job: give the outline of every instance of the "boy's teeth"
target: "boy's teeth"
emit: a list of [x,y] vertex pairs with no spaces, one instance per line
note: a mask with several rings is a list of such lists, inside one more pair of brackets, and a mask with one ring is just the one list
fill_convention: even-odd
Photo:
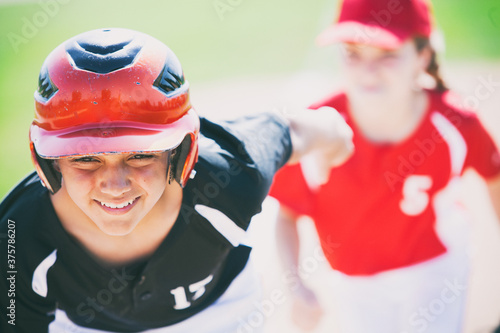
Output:
[[110,208],[116,209],[123,208],[131,204],[136,199],[133,199],[128,202],[118,205],[110,204],[108,203],[100,202],[101,204],[102,205],[107,207]]

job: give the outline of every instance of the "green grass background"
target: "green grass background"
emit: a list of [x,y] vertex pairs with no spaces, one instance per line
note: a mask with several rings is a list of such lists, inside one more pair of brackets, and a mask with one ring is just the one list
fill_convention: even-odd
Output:
[[[39,0],[27,2],[0,2],[0,197],[4,196],[20,179],[32,169],[28,146],[28,131],[33,115],[33,93],[36,88],[38,72],[47,54],[61,42],[81,32],[102,27],[123,27],[143,31],[165,42],[177,55],[181,61],[187,79],[192,83],[206,82],[233,77],[243,77],[251,75],[276,75],[295,72],[304,69],[307,56],[315,52],[323,52],[314,46],[314,37],[333,20],[337,7],[336,0],[146,0],[139,1],[119,0]],[[500,59],[500,3],[496,0],[435,0],[434,10],[438,25],[444,32],[446,39],[446,59],[469,59],[475,61]],[[12,38],[25,38],[21,44],[13,45]],[[225,6],[226,12],[217,11],[215,5]],[[29,23],[34,24],[35,29],[26,33]]]

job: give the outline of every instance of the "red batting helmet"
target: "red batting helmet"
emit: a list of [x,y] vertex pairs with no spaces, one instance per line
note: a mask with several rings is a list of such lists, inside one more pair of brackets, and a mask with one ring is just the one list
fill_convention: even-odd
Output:
[[39,77],[38,89],[35,93],[35,117],[30,129],[30,146],[34,165],[45,186],[54,194],[61,186],[61,175],[54,168],[51,160],[63,157],[128,152],[150,152],[177,149],[172,164],[173,177],[184,187],[198,158],[199,119],[190,105],[189,84],[185,81],[180,62],[175,55],[165,44],[145,34],[125,29],[100,29],[78,35],[64,42],[48,55],[42,67]]

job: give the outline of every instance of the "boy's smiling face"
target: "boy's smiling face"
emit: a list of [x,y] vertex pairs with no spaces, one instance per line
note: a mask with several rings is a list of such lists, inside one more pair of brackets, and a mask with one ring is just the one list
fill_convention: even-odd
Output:
[[154,207],[165,193],[167,186],[179,186],[174,182],[170,185],[167,178],[168,162],[168,152],[158,152],[141,154],[131,153],[96,155],[73,158],[64,158],[57,160],[56,165],[62,175],[62,183],[61,194],[66,193],[81,210],[100,230],[109,235],[128,235]]

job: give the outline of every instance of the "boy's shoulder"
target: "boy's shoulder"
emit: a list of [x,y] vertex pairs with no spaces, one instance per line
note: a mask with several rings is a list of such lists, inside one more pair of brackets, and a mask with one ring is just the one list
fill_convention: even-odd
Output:
[[41,184],[40,179],[37,174],[34,172],[27,176],[10,191],[0,204],[0,233],[4,233],[10,228],[15,228],[16,235],[16,239],[23,247],[32,249],[40,243],[39,240],[44,240],[43,243],[48,240],[52,239],[54,222],[56,217],[52,204],[50,200],[48,190]]
[[0,235],[8,235],[8,239],[0,239],[2,249],[7,246],[4,241],[15,246],[17,269],[23,276],[30,276],[35,268],[47,254],[54,250],[54,237],[57,237],[53,227],[55,217],[47,189],[43,187],[37,174],[33,172],[16,185],[2,201],[0,204]]
[[4,225],[6,219],[17,217],[18,218],[30,217],[41,218],[41,216],[37,216],[39,213],[38,207],[45,204],[50,205],[50,200],[48,195],[48,191],[42,184],[36,172],[32,172],[23,179],[5,196],[0,204],[0,225]]

